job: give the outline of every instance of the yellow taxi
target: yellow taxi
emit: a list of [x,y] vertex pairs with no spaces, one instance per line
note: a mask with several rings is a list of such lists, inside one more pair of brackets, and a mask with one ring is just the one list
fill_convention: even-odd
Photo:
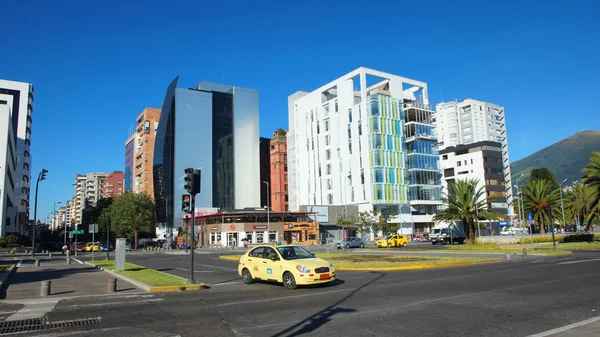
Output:
[[85,251],[88,252],[93,252],[91,251],[97,252],[100,250],[99,247],[99,243],[97,242],[88,242],[85,247]]
[[402,235],[396,234],[389,234],[385,239],[377,240],[376,242],[376,246],[377,248],[381,248],[388,247],[388,248],[395,247],[406,247],[408,243],[408,241],[407,237]]
[[251,249],[245,254],[241,256],[238,265],[238,274],[241,276],[244,283],[249,284],[257,280],[271,281],[282,283],[288,289],[294,289],[299,285],[322,284],[327,284],[335,280],[335,271],[332,264],[324,260],[318,258],[313,254],[301,247],[296,245],[261,245]]

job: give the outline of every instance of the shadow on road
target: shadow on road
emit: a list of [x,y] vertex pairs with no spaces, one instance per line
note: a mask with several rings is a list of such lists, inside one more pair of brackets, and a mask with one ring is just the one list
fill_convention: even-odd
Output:
[[306,318],[300,322],[271,336],[274,337],[290,336],[288,337],[298,336],[315,331],[316,330],[331,320],[334,315],[340,313],[346,313],[355,312],[357,309],[343,308],[338,306],[353,296],[359,291],[383,278],[387,274],[379,272],[369,272],[378,275],[377,277],[354,290],[346,296],[335,303],[332,304],[320,311]]

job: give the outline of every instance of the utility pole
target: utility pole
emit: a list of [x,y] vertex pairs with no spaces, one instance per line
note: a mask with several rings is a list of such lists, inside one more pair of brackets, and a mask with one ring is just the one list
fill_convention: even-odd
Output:
[[34,221],[32,227],[33,227],[32,234],[32,257],[35,257],[35,241],[36,237],[37,215],[37,208],[38,192],[39,182],[43,180],[45,180],[47,171],[49,170],[42,169],[42,170],[39,174],[36,183],[36,192],[34,204]]

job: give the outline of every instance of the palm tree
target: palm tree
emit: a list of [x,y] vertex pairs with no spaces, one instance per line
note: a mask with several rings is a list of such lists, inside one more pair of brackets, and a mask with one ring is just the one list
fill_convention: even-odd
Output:
[[551,181],[539,179],[541,180],[531,180],[527,182],[527,186],[523,190],[524,211],[531,212],[535,223],[540,224],[540,230],[542,234],[545,234],[544,224],[546,223],[550,224],[550,212],[548,211],[549,207],[552,209],[552,214],[555,218],[559,215],[560,211],[559,207],[556,207],[559,199],[559,190],[553,187]]
[[590,159],[590,161],[587,165],[582,171],[587,175],[583,178],[583,182],[588,185],[592,191],[591,204],[591,211],[586,220],[586,230],[590,229],[592,222],[595,218],[600,217],[600,152],[592,152]]
[[433,221],[462,221],[466,232],[467,238],[469,243],[474,243],[475,237],[475,223],[477,219],[482,220],[489,220],[508,219],[506,215],[495,212],[489,211],[487,204],[487,200],[484,195],[483,187],[477,188],[479,181],[476,179],[470,179],[466,180],[459,180],[449,185],[449,192],[446,196],[448,201],[447,208],[434,216]]
[[127,219],[125,221],[126,224],[129,225],[134,235],[134,242],[135,248],[133,249],[138,249],[138,235],[139,231],[149,228],[152,222],[152,212],[148,209],[139,209],[139,213],[133,214]]
[[[565,206],[567,213],[572,214],[579,224],[583,225],[584,223],[589,226],[590,219],[588,219],[594,212],[594,205],[595,191],[588,184],[582,183],[575,186],[568,192],[566,197]],[[587,227],[588,231],[589,227]]]

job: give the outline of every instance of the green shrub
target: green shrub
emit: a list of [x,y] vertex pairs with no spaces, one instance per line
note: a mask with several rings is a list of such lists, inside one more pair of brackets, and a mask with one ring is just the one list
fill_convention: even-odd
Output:
[[594,241],[595,237],[599,234],[580,234],[576,235],[570,235],[564,238],[563,242],[590,242]]
[[6,238],[2,237],[0,237],[0,248],[7,248],[8,244],[8,242]]
[[[552,236],[537,236],[533,237],[533,243],[539,243],[552,242]],[[517,243],[522,244],[527,244],[532,242],[532,238],[530,237],[524,237],[518,239]],[[557,242],[561,242],[564,240],[565,236],[563,235],[555,235],[555,238]]]

